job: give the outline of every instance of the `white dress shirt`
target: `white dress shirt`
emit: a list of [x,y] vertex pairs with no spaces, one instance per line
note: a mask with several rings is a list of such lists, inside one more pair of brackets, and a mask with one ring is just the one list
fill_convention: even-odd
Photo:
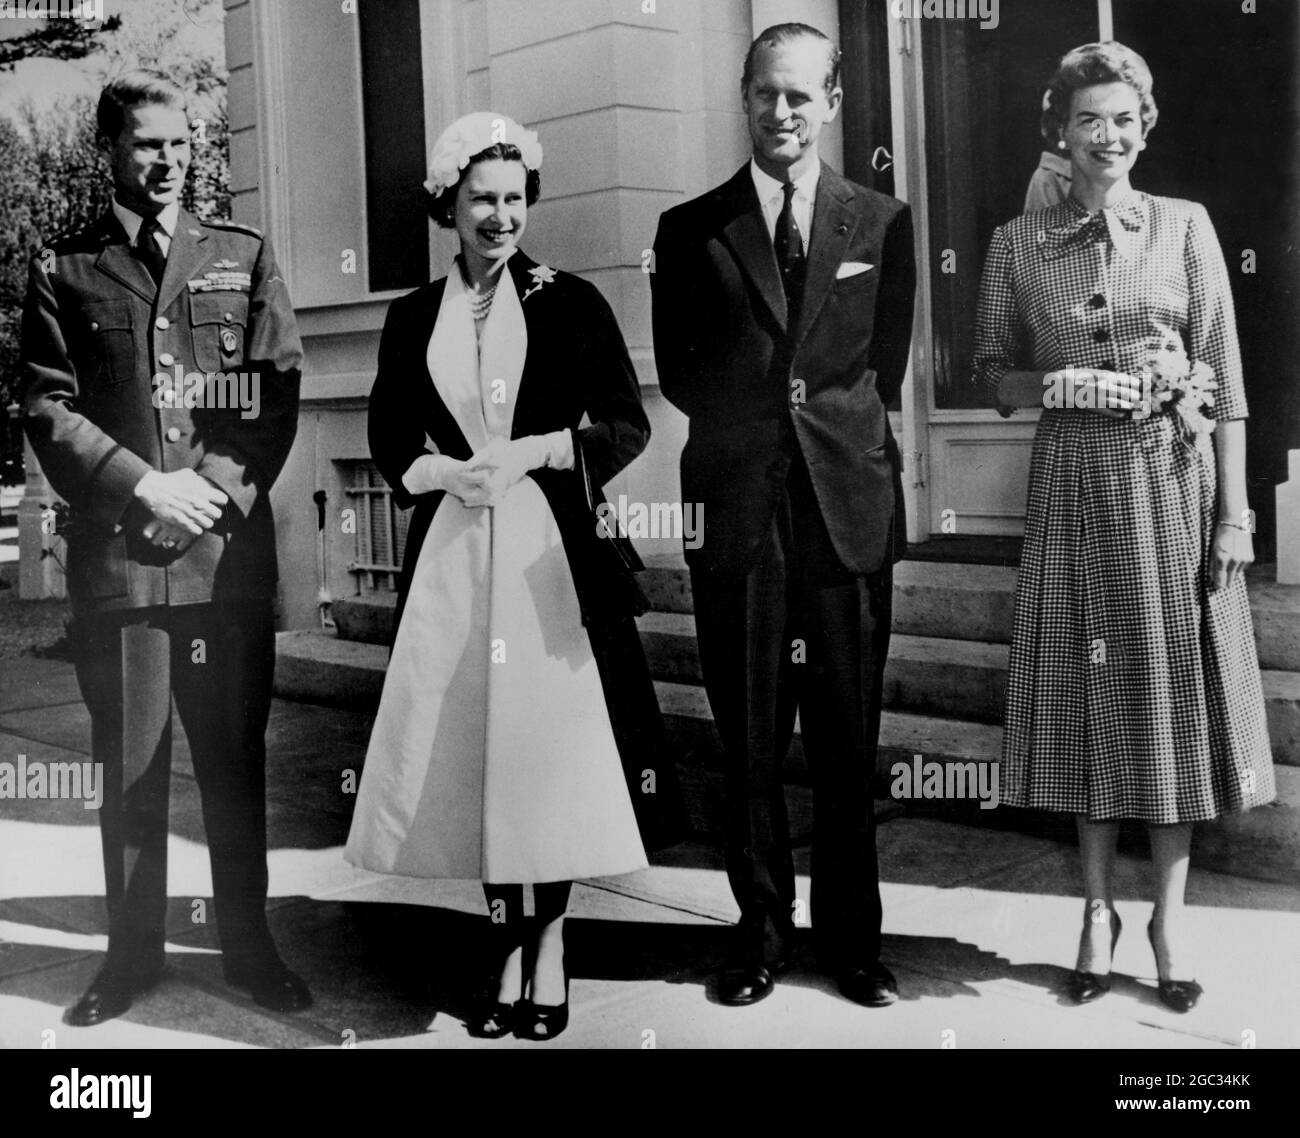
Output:
[[[808,252],[817,184],[820,174],[820,163],[814,163],[811,169],[795,181],[795,190],[792,200],[792,210],[795,222],[801,236],[804,254]],[[762,206],[769,236],[774,242],[776,225],[783,206],[783,183],[763,172],[751,157],[750,171],[759,200]]]
[[[179,203],[173,202],[162,210],[157,217],[162,230],[155,237],[165,257],[168,255],[171,240],[178,221],[179,213]],[[113,211],[125,231],[132,246],[136,244],[138,233],[144,219],[141,215],[122,205],[114,198],[112,202]]]

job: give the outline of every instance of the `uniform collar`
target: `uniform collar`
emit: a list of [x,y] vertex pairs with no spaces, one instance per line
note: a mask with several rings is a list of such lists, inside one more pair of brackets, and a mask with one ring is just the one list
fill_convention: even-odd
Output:
[[[111,204],[113,213],[126,233],[130,244],[134,245],[144,219],[142,215],[124,206],[115,197]],[[163,209],[158,216],[160,226],[169,239],[174,236],[179,218],[180,207],[178,202],[172,202]]]

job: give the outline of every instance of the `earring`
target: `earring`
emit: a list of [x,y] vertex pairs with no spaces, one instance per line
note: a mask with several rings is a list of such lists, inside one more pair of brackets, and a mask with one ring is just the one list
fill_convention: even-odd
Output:
[[1061,150],[1067,150],[1067,144],[1064,139],[1060,139],[1062,140],[1058,140],[1057,148]]

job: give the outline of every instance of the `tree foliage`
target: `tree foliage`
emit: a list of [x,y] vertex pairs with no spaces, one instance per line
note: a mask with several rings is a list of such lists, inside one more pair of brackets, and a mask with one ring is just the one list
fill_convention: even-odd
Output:
[[[192,162],[182,197],[183,206],[205,220],[230,218],[228,122],[226,112],[226,72],[220,46],[220,0],[138,0],[122,16],[107,19],[100,30],[76,20],[51,20],[42,30],[0,42],[0,68],[11,67],[24,58],[81,59],[101,79],[139,66],[161,71],[191,94]],[[107,163],[95,137],[95,100],[84,95],[39,111],[28,102],[12,120],[0,115],[0,283],[0,413],[18,395],[21,311],[30,257],[61,234],[72,232],[94,222],[109,206],[111,191]]]

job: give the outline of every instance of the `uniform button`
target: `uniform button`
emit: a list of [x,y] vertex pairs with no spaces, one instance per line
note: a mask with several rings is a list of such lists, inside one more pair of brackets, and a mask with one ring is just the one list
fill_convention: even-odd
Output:
[[1105,342],[1109,340],[1109,331],[1105,328],[1099,328],[1093,331],[1093,339],[1098,342]]
[[223,315],[224,322],[229,323],[233,322],[233,314],[230,312],[225,312]]
[[160,364],[165,367],[170,367],[174,362],[174,357],[171,353],[163,352],[159,354],[158,360]]
[[100,327],[99,323],[95,321],[91,321],[90,327],[92,331],[98,331]]
[[1100,294],[1094,294],[1090,299],[1088,303],[1093,309],[1103,307],[1106,303],[1106,299],[1104,295]]
[[166,432],[165,438],[169,442],[177,442],[181,436],[181,432],[179,428],[175,427],[171,427]]
[[155,327],[159,330],[167,330],[170,326],[170,322],[166,316],[159,316],[155,322]]

